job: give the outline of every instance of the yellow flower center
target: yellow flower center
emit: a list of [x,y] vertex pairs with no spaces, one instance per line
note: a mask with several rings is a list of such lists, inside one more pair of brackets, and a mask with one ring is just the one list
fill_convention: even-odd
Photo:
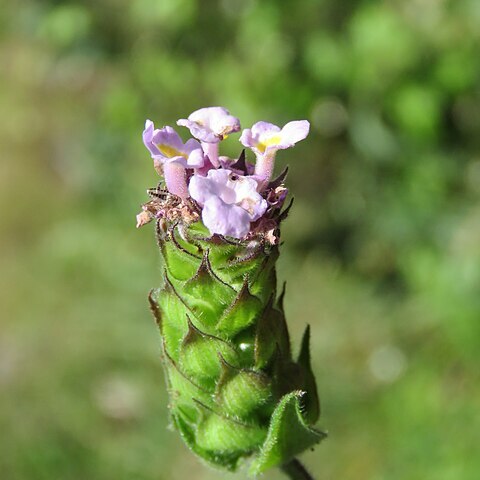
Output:
[[281,136],[279,135],[275,135],[262,141],[257,144],[256,147],[261,153],[264,153],[267,147],[278,144],[281,142]]
[[165,144],[158,144],[157,146],[161,153],[168,158],[172,158],[177,156],[181,156],[185,158],[187,158],[185,154],[170,146]]

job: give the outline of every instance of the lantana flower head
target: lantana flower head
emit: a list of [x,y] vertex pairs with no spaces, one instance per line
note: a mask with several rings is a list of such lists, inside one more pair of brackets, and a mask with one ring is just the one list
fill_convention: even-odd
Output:
[[143,143],[150,152],[153,159],[161,163],[170,162],[176,162],[185,167],[194,168],[199,168],[203,166],[204,162],[204,155],[200,143],[194,139],[189,139],[185,144],[176,131],[170,126],[163,127],[162,129],[155,129],[154,124],[151,120],[147,120],[145,124],[145,128],[143,132]]
[[202,219],[204,224],[209,230],[211,234],[218,234],[230,236],[241,239],[246,236],[250,230],[250,224],[261,217],[265,212],[268,206],[266,201],[257,191],[258,184],[254,178],[237,174],[228,169],[211,169],[205,177],[196,175],[191,178],[189,186],[189,192],[192,198],[196,200],[202,208]]

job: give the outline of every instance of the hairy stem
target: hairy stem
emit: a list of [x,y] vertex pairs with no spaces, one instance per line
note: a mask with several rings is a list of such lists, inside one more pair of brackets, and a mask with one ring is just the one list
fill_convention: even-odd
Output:
[[283,465],[280,469],[292,480],[314,480],[313,478],[299,460],[294,458],[290,462]]

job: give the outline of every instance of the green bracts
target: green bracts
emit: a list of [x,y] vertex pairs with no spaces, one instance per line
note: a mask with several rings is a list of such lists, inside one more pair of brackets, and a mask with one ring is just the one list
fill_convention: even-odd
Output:
[[189,225],[158,220],[157,237],[165,268],[164,285],[150,294],[150,303],[161,332],[163,356],[170,399],[170,407],[173,423],[191,450],[212,465],[235,470],[242,458],[253,456],[250,473],[254,475],[274,466],[280,466],[324,438],[325,434],[311,427],[319,418],[319,404],[314,377],[310,367],[309,344],[309,327],[305,331],[297,361],[292,360],[289,337],[282,306],[283,293],[277,298],[275,265],[279,248],[260,241],[228,240],[218,235],[211,236],[200,221]]

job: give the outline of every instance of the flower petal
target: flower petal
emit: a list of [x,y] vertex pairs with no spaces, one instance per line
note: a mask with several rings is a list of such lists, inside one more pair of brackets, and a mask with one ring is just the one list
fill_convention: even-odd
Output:
[[278,134],[280,132],[280,128],[277,126],[268,122],[261,121],[254,124],[251,129],[244,129],[240,138],[240,142],[245,146],[254,149],[262,142],[266,139],[273,136]]
[[191,134],[196,138],[203,142],[210,143],[217,143],[222,140],[231,133],[239,131],[241,129],[239,119],[233,116],[223,107],[207,107],[198,110],[189,115],[188,119],[181,119],[177,121],[177,125],[184,126],[190,129]]
[[246,236],[250,229],[250,217],[246,210],[239,206],[226,204],[218,197],[211,197],[205,204],[202,211],[202,221],[209,230],[211,234],[218,234],[225,235],[240,239]]
[[150,120],[147,119],[145,123],[145,128],[142,135],[144,146],[150,151],[152,158],[156,155],[160,155],[161,154],[157,147],[153,143],[153,137],[155,133],[154,127],[154,123]]
[[184,147],[184,151],[187,153],[191,153],[193,150],[200,149],[201,149],[201,144],[195,139],[191,138],[185,143]]
[[259,121],[252,126],[252,132],[255,137],[259,139],[264,138],[268,138],[268,137],[276,134],[281,131],[280,127],[271,123],[263,121]]
[[308,135],[310,126],[309,122],[305,120],[293,121],[288,123],[281,129],[276,125],[266,122],[261,121],[253,125],[251,129],[245,129],[242,133],[240,140],[243,145],[252,149],[257,154],[263,154],[268,151],[270,152],[291,147],[297,142],[303,139]]
[[203,142],[210,143],[218,143],[221,139],[216,136],[214,132],[213,132],[208,128],[195,122],[191,121],[187,119],[181,119],[177,121],[177,125],[187,127],[192,135],[194,137]]
[[199,149],[192,150],[189,155],[187,161],[187,163],[188,167],[193,168],[200,168],[204,166],[205,162],[205,158],[202,148],[197,148]]
[[180,151],[184,151],[184,145],[179,135],[171,126],[166,126],[161,129],[155,131],[153,137],[152,141],[157,145],[167,145],[173,149]]
[[205,204],[208,199],[212,197],[219,197],[225,202],[230,204],[235,203],[236,197],[235,192],[232,188],[228,188],[228,182],[231,171],[224,169],[213,169],[208,172],[206,177],[195,175],[190,179],[189,191],[190,195],[201,205]]
[[307,120],[301,120],[299,121],[293,121],[286,124],[282,129],[280,134],[281,138],[281,142],[282,148],[287,148],[306,138],[309,134],[310,124]]

